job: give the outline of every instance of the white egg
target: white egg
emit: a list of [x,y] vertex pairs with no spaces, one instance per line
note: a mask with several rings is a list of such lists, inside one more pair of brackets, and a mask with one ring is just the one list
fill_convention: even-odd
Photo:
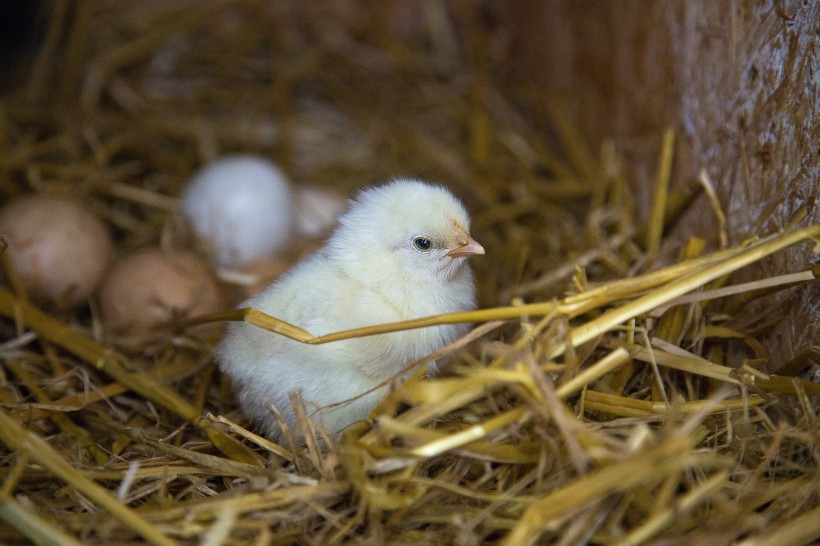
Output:
[[342,196],[332,191],[317,187],[306,186],[297,188],[295,195],[296,221],[296,228],[299,235],[310,237],[316,237],[324,235],[334,227],[338,218],[345,210],[347,206],[347,200]]
[[225,157],[210,163],[194,174],[184,190],[181,199],[181,211],[218,265],[223,267],[236,268],[274,255],[290,243],[293,230],[293,200],[289,183],[285,174],[271,161],[257,156],[247,155]]

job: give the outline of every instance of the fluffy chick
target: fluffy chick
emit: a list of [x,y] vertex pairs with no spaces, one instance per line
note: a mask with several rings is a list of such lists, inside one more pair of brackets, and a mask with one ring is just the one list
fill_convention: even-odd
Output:
[[[319,335],[353,328],[475,308],[474,279],[465,258],[485,251],[469,234],[469,216],[461,203],[446,189],[414,180],[403,179],[359,193],[339,220],[339,225],[322,249],[287,273],[265,290],[243,303],[242,307],[252,307]],[[386,392],[386,386],[334,408],[325,407],[358,397],[404,369],[410,363],[421,358],[466,332],[466,325],[446,325],[309,346],[244,323],[231,323],[216,353],[221,369],[232,381],[245,414],[270,438],[278,437],[278,426],[268,406],[274,405],[290,426],[296,421],[289,397],[290,391],[300,391],[309,412],[331,432],[339,431],[356,421],[366,418]]]

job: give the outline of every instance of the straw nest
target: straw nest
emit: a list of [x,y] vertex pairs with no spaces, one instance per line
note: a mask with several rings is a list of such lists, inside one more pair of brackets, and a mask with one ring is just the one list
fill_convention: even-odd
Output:
[[[306,443],[272,443],[247,431],[229,389],[211,361],[215,337],[200,341],[173,324],[149,349],[117,346],[102,334],[94,306],[68,314],[34,306],[7,282],[0,290],[2,338],[0,540],[4,543],[307,544],[641,544],[803,544],[820,538],[818,385],[803,377],[768,375],[766,351],[754,337],[767,323],[758,298],[817,278],[810,255],[820,229],[797,221],[780,232],[708,252],[697,236],[681,247],[663,235],[691,200],[668,190],[675,134],[659,135],[653,213],[647,222],[637,224],[616,141],[599,151],[587,149],[557,105],[533,91],[504,85],[504,37],[486,31],[486,13],[465,2],[447,12],[435,1],[420,9],[360,10],[347,3],[274,3],[213,0],[205,2],[141,2],[124,10],[119,2],[55,2],[27,79],[1,103],[3,198],[22,193],[68,190],[82,197],[115,228],[120,250],[170,238],[175,197],[195,167],[225,151],[251,151],[275,158],[298,184],[307,181],[347,191],[397,175],[411,174],[450,184],[474,213],[474,233],[489,255],[476,263],[482,311],[375,329],[413,328],[446,320],[475,322],[473,332],[432,356],[451,360],[446,375],[397,384],[370,421],[356,424],[335,441],[302,419]],[[806,251],[806,270],[744,284],[733,282],[733,272],[795,244]],[[547,111],[553,121],[547,139],[525,112]],[[281,330],[273,318],[246,312],[232,316]],[[285,333],[312,343],[330,340],[286,328]],[[713,193],[705,174],[696,185]],[[369,328],[336,336],[373,334]]]

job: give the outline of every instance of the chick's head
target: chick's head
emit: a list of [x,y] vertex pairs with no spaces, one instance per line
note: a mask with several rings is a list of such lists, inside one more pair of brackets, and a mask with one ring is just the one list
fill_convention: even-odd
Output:
[[396,275],[419,282],[447,282],[465,266],[465,257],[484,253],[484,248],[469,235],[470,219],[463,205],[445,188],[410,179],[399,179],[383,186],[363,190],[352,202],[349,209],[340,219],[340,225],[330,241],[330,247],[346,260],[357,263],[364,268],[385,274]]

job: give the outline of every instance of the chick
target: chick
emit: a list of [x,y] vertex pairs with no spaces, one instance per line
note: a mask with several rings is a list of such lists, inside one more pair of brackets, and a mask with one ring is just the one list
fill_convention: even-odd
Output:
[[[469,216],[461,203],[446,189],[415,180],[403,179],[363,191],[352,200],[325,246],[244,304],[301,327],[317,336],[348,329],[476,308],[473,274],[465,258],[485,251],[469,234]],[[277,438],[279,430],[269,406],[274,405],[291,427],[296,421],[288,393],[299,390],[310,414],[332,433],[368,416],[386,392],[385,385],[368,393],[412,363],[466,333],[467,325],[445,325],[340,341],[319,345],[306,345],[244,323],[231,323],[216,353],[222,371],[233,381],[243,411],[268,437]],[[356,398],[351,402],[331,408],[326,407]]]

